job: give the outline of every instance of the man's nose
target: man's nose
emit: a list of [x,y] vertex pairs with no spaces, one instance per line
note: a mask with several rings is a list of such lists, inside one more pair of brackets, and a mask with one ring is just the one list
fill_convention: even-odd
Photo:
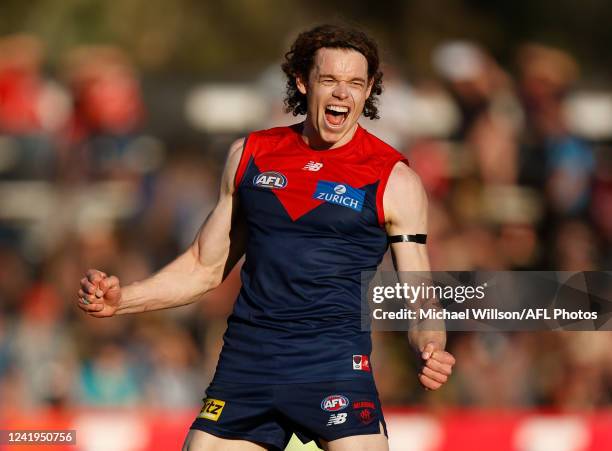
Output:
[[344,99],[348,97],[348,92],[347,87],[345,82],[339,82],[336,86],[333,92],[333,96],[339,99]]

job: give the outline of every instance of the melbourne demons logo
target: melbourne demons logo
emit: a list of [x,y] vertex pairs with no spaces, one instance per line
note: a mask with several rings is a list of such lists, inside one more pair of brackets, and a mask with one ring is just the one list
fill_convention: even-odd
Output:
[[348,398],[342,395],[330,395],[323,399],[321,403],[321,408],[326,411],[330,412],[334,412],[339,411],[344,409],[348,406],[349,402]]
[[267,171],[256,176],[253,180],[253,184],[260,187],[271,189],[284,189],[287,185],[287,179],[284,175],[279,172],[271,171]]
[[353,404],[354,413],[358,420],[363,424],[369,424],[377,418],[376,411],[376,407],[374,402],[367,400],[355,402]]

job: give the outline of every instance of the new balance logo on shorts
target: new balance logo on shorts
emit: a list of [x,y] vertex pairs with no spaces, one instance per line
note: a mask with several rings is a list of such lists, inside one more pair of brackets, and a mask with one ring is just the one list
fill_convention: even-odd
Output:
[[225,401],[210,398],[206,398],[204,401],[204,405],[198,417],[214,421],[218,421],[219,418],[225,405]]
[[345,423],[347,419],[347,413],[339,413],[337,414],[331,414],[329,419],[327,423],[327,426],[337,425]]

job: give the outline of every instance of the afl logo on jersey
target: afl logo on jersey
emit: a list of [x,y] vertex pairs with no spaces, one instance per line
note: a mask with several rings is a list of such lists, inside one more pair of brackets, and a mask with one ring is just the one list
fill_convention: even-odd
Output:
[[282,174],[278,172],[272,171],[268,171],[255,176],[252,183],[256,186],[271,189],[284,189],[287,185],[287,178]]
[[348,406],[349,402],[348,398],[342,395],[330,395],[323,399],[321,403],[321,407],[324,411],[333,412],[339,411],[344,409]]

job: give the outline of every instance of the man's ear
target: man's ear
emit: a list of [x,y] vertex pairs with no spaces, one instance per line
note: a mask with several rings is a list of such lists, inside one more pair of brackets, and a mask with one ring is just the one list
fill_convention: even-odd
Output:
[[306,95],[307,91],[307,84],[303,79],[301,76],[297,76],[296,79],[296,86],[298,90],[302,95]]

